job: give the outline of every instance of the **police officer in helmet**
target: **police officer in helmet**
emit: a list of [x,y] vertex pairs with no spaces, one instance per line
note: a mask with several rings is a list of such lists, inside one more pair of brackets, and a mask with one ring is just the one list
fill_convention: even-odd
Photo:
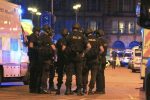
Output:
[[81,92],[82,84],[82,67],[83,69],[82,64],[83,66],[82,62],[84,54],[84,51],[88,45],[86,38],[80,31],[79,33],[80,28],[80,24],[77,23],[73,25],[72,29],[72,33],[67,36],[67,44],[66,44],[68,51],[69,57],[69,61],[67,62],[69,62],[66,67],[66,90],[65,94],[67,95],[72,94],[71,87],[72,83],[72,79],[73,71],[75,70],[76,79],[77,89],[78,89],[77,91],[77,95],[83,95],[82,90]]
[[98,36],[99,40],[103,46],[104,47],[104,51],[100,56],[100,63],[101,65],[96,78],[96,92],[94,93],[100,94],[104,94],[105,92],[105,80],[104,71],[106,63],[106,57],[108,44],[107,41],[104,36],[105,34],[103,30],[99,29],[100,30],[96,30],[96,33],[95,31],[97,38]]
[[88,40],[89,44],[90,42],[91,48],[88,52],[87,52],[85,56],[86,58],[86,65],[88,69],[88,70],[85,74],[85,79],[83,80],[85,80],[83,87],[83,91],[85,87],[85,90],[87,85],[88,79],[88,75],[90,69],[91,72],[91,77],[89,85],[89,89],[88,94],[91,95],[93,94],[93,90],[96,79],[97,72],[99,67],[98,63],[99,59],[98,60],[99,56],[98,56],[99,54],[104,52],[104,49],[102,45],[99,41],[97,37],[96,36],[95,37],[91,28],[88,28],[86,32],[86,33]]
[[53,65],[52,58],[53,60],[53,56],[56,51],[55,45],[53,44],[51,39],[52,35],[50,28],[51,27],[48,27],[47,25],[43,27],[43,31],[45,31],[41,34],[39,40],[40,38],[40,44],[39,48],[40,48],[39,52],[39,56],[41,69],[41,91],[39,92],[44,93],[48,93],[47,84],[47,80],[49,77],[50,70],[52,65]]
[[62,38],[58,40],[57,44],[56,42],[57,54],[57,58],[58,56],[57,61],[57,68],[56,72],[58,73],[57,85],[57,89],[56,94],[59,95],[60,95],[60,89],[63,82],[64,67],[66,66],[68,56],[67,58],[67,56],[65,50],[66,46],[65,48],[66,42],[66,38],[68,34],[68,31],[65,27],[61,32]]
[[40,72],[39,65],[37,57],[38,59],[38,44],[40,31],[40,27],[35,27],[37,26],[33,27],[33,33],[29,36],[28,41],[28,54],[30,63],[29,64],[30,78],[29,89],[30,93],[39,93],[40,89],[40,85],[39,82],[40,84],[39,76],[40,78],[39,74],[39,70]]
[[[50,68],[49,79],[49,89],[52,91],[56,91],[55,87],[54,86],[54,81],[55,73],[55,69],[56,69],[54,64],[54,60],[55,55],[54,54],[52,58],[54,59],[52,59],[51,60]],[[43,31],[49,35],[51,42],[54,34],[54,31],[50,26],[46,25],[43,26]],[[53,43],[53,45],[54,45],[54,44]]]

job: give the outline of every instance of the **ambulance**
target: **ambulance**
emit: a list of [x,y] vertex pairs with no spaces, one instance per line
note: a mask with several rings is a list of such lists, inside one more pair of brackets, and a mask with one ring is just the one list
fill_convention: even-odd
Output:
[[21,27],[21,17],[19,12],[21,7],[20,6],[9,2],[4,0],[1,0],[0,3],[0,86],[1,86],[3,82],[10,80],[13,81],[20,80],[25,82],[27,80],[24,80],[27,73],[28,67],[28,62],[29,64],[27,53],[27,46],[26,48],[23,44],[23,39],[24,35],[23,34],[22,35],[23,31]]
[[144,79],[145,78],[146,66],[147,62],[150,57],[150,29],[144,29],[143,32],[143,41],[142,46],[143,44],[142,56],[142,60],[141,73],[141,78]]
[[140,46],[136,46],[132,48],[132,58],[130,59],[128,67],[132,70],[132,72],[140,71],[140,69],[142,65],[142,48],[141,50]]

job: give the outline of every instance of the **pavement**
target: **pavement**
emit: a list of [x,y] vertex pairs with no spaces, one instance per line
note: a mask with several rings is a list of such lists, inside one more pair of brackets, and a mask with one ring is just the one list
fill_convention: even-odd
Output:
[[[55,91],[50,94],[37,94],[29,93],[28,90],[28,85],[6,86],[1,87],[0,90],[0,100],[145,100],[145,95],[144,91],[142,91],[143,80],[140,79],[140,73],[132,73],[132,71],[131,70],[124,67],[119,67],[115,69],[111,69],[113,68],[109,67],[105,70],[106,88],[106,93],[102,95],[98,94],[91,95],[77,96],[76,94],[67,96],[65,95],[64,94],[65,90],[65,86],[64,83],[61,89],[61,96],[55,95]],[[73,82],[72,89],[74,89],[76,88],[75,77],[73,77]],[[54,82],[57,83],[57,77],[56,75]],[[65,82],[65,76],[63,81]],[[89,78],[90,80],[90,76],[89,74]]]

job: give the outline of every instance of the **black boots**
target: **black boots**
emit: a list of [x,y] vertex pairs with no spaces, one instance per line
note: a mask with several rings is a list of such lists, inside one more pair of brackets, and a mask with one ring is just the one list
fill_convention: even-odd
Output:
[[60,95],[60,89],[57,89],[56,94],[56,95]]
[[78,89],[77,91],[77,95],[80,96],[81,96],[85,94],[80,90],[82,89]]
[[89,88],[88,95],[93,95],[94,93],[91,88],[90,90]]
[[83,88],[83,93],[86,94],[87,92],[87,88]]
[[72,95],[73,93],[71,90],[71,88],[67,88],[65,92],[65,95]]

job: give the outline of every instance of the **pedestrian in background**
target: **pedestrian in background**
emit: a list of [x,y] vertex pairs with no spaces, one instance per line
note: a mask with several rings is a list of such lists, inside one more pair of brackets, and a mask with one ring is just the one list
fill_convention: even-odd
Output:
[[115,69],[116,67],[116,63],[117,53],[114,49],[114,51],[112,51],[112,69]]
[[116,67],[120,67],[120,63],[119,56],[117,54],[116,61]]

